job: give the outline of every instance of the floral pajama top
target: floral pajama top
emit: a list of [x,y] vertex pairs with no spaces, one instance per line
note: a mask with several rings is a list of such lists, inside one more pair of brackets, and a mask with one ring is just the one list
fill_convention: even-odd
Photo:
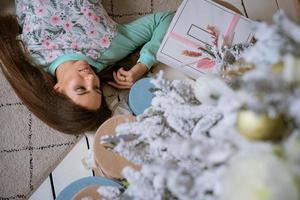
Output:
[[103,52],[109,47],[112,40],[116,35],[117,25],[109,16],[101,4],[100,0],[15,0],[17,8],[16,12],[18,17],[19,23],[23,30],[20,37],[24,43],[26,48],[30,53],[35,63],[44,66],[44,69],[54,75],[55,71],[50,65],[62,55],[68,55],[78,58],[78,56],[88,61],[91,65],[96,64],[92,61],[98,60]]

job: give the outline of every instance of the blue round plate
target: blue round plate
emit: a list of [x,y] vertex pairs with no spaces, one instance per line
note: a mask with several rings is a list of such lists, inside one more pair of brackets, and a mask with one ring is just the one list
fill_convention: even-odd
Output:
[[81,190],[91,185],[99,185],[106,186],[121,187],[121,185],[109,179],[108,179],[101,177],[92,176],[90,177],[86,177],[73,182],[61,191],[57,197],[56,200],[72,200],[75,195]]
[[138,115],[143,113],[145,109],[149,108],[151,105],[151,103],[153,96],[152,92],[150,92],[150,89],[155,87],[154,86],[151,82],[150,84],[150,78],[145,78],[138,80],[130,89],[128,103],[130,108],[135,115]]

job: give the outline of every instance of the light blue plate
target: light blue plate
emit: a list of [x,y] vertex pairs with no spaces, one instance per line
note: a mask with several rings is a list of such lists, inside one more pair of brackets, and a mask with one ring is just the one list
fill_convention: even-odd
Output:
[[150,84],[150,78],[145,78],[138,80],[131,88],[131,89],[129,93],[129,98],[128,100],[129,106],[132,111],[135,115],[138,115],[143,113],[145,109],[149,108],[151,105],[151,103],[153,96],[152,92],[150,92],[150,89],[155,87],[154,86],[151,82]]
[[91,185],[97,185],[118,187],[121,188],[121,185],[109,179],[108,179],[101,177],[92,176],[90,177],[86,177],[73,182],[61,191],[57,197],[56,200],[72,200],[75,195],[84,188]]

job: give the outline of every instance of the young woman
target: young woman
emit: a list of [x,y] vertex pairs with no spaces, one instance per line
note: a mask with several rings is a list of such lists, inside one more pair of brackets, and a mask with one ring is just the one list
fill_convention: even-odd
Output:
[[155,55],[173,16],[173,12],[164,12],[152,14],[125,25],[119,25],[112,21],[98,0],[35,0],[31,1],[23,0],[16,0],[17,14],[17,19],[13,16],[0,16],[0,57],[2,71],[18,95],[30,111],[50,126],[60,131],[71,134],[77,134],[87,131],[94,130],[105,120],[110,116],[110,112],[105,103],[102,96],[98,74],[106,70],[109,66],[125,57],[143,44],[137,64],[127,71],[123,67],[113,73],[114,80],[108,83],[117,88],[129,88],[151,68],[156,61]]

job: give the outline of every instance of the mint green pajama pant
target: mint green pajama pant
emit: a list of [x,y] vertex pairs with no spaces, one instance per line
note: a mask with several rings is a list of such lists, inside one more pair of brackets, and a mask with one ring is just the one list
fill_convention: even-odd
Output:
[[174,12],[167,12],[160,12],[148,15],[138,19],[130,23],[126,24],[122,24],[118,25],[118,35],[113,39],[111,44],[109,48],[102,54],[101,59],[101,63],[106,66],[116,62],[120,60],[125,57],[144,44],[140,52],[140,56],[137,62],[145,64],[149,70],[156,62],[156,54],[167,30],[172,19],[174,15]]

